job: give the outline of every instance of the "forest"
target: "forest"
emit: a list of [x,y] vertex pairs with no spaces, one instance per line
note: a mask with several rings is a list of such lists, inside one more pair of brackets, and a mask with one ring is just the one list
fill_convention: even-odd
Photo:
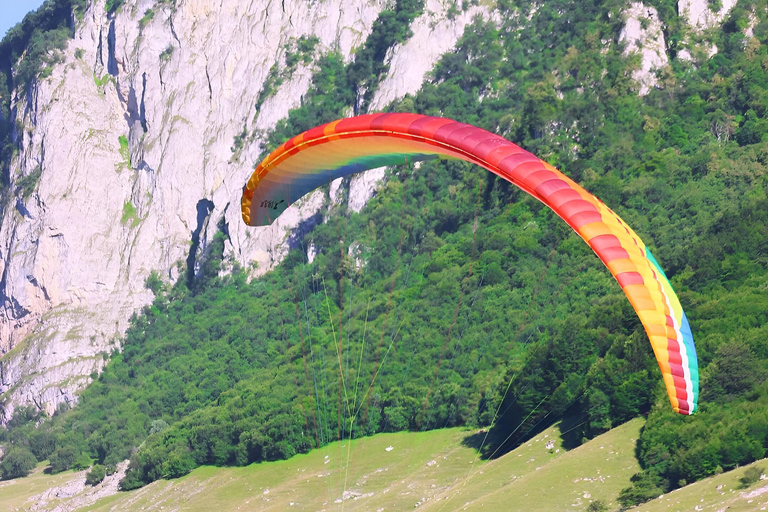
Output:
[[[93,466],[94,482],[130,457],[130,468],[120,487],[131,490],[158,479],[180,477],[199,465],[240,465],[287,458],[336,440],[386,432],[461,426],[490,429],[481,455],[495,458],[559,420],[570,447],[642,414],[648,420],[636,447],[642,470],[619,496],[626,508],[700,479],[767,456],[768,450],[768,105],[768,5],[765,0],[739,1],[721,28],[704,34],[719,51],[698,63],[674,58],[683,41],[693,37],[670,0],[652,0],[664,23],[671,65],[659,76],[659,85],[643,97],[633,76],[640,57],[624,54],[619,37],[625,0],[546,1],[528,21],[525,1],[499,0],[499,23],[475,19],[452,52],[443,56],[419,92],[387,106],[388,110],[450,117],[501,135],[558,167],[617,212],[640,235],[666,271],[692,324],[702,374],[700,412],[688,418],[672,412],[645,332],[621,289],[586,244],[545,206],[484,170],[462,162],[430,162],[393,167],[373,200],[358,214],[334,202],[312,230],[287,240],[292,250],[282,265],[257,279],[222,255],[229,226],[222,224],[200,270],[170,284],[154,274],[146,281],[156,300],[131,319],[131,326],[105,369],[81,395],[77,407],[46,418],[33,407],[20,408],[0,436],[11,447],[0,466],[4,479],[22,476],[38,461],[48,460],[52,472]],[[349,65],[336,53],[318,59],[312,87],[302,103],[268,135],[264,153],[307,128],[367,109],[370,95],[386,71],[386,49],[409,37],[408,25],[424,6],[416,0],[403,0],[381,13],[368,40]]]

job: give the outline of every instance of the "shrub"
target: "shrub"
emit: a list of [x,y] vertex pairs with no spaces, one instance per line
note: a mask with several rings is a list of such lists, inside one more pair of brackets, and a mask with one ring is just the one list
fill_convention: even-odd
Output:
[[0,463],[0,472],[4,480],[12,479],[26,476],[35,468],[37,461],[32,453],[28,449],[19,447],[13,447],[3,459],[2,463]]
[[19,179],[16,184],[17,193],[21,196],[23,200],[26,200],[34,191],[41,176],[42,170],[40,166],[37,166],[34,170],[27,175]]
[[174,49],[173,45],[169,45],[160,55],[160,60],[163,62],[167,62],[170,60],[173,53]]
[[586,510],[588,512],[608,512],[608,506],[601,500],[593,500],[589,505]]
[[139,22],[140,28],[144,28],[154,17],[155,13],[154,13],[153,9],[149,8],[145,12],[143,17],[141,18]]
[[124,1],[125,0],[107,0],[105,6],[105,10],[109,13],[113,13],[117,11],[122,5]]
[[106,475],[106,471],[104,466],[99,464],[95,464],[87,474],[86,477],[86,484],[93,486],[98,484],[103,481]]
[[741,483],[741,487],[745,488],[759,481],[763,473],[763,467],[753,466],[747,469],[746,469],[743,475],[739,480]]
[[[149,275],[145,281],[145,287],[153,292],[154,295],[157,296],[164,290],[164,284],[157,272],[153,270]],[[161,419],[156,421],[162,421]]]
[[93,459],[89,455],[85,453],[81,453],[79,457],[76,458],[72,465],[72,469],[79,470],[83,470],[88,468],[93,464]]
[[634,485],[631,487],[626,488],[621,491],[617,500],[623,507],[628,508],[656,498],[665,493],[669,486],[668,483],[656,475],[648,473],[639,473],[634,475],[631,479]]

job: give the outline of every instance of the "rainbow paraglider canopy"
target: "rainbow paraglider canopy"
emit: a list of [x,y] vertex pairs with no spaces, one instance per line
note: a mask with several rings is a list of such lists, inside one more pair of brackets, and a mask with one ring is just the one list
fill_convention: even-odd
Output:
[[514,184],[549,207],[580,235],[609,269],[624,291],[646,330],[662,373],[672,408],[680,414],[692,414],[697,410],[698,388],[698,363],[689,322],[671,285],[658,263],[643,242],[625,222],[601,201],[549,164],[501,137],[474,126],[443,118],[399,113],[366,115],[339,120],[311,129],[288,140],[269,155],[258,165],[242,191],[242,219],[248,226],[263,226],[272,223],[286,208],[309,192],[335,179],[378,167],[439,158],[464,160],[478,165]]

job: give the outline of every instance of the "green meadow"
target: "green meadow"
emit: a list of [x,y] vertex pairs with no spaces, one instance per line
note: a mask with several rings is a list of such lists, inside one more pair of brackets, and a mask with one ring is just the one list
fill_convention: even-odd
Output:
[[[615,498],[639,467],[632,454],[643,421],[637,418],[571,451],[563,450],[558,428],[551,427],[510,453],[491,461],[480,461],[476,450],[485,432],[456,428],[417,433],[381,434],[349,442],[334,443],[288,460],[228,468],[204,466],[179,479],[158,481],[135,491],[118,493],[77,509],[70,508],[80,496],[50,499],[48,506],[37,510],[51,510],[58,505],[67,510],[110,511],[158,510],[221,511],[248,510],[293,510],[297,511],[338,510],[403,510],[417,508],[425,510],[509,510],[509,502],[523,510],[584,509],[594,500],[600,500],[610,507],[616,508]],[[40,494],[55,487],[66,488],[68,482],[84,478],[83,472],[47,475],[40,470],[28,478],[4,482],[0,488],[0,510],[33,511],[38,504]]]
[[[100,512],[155,511],[390,511],[408,510],[447,511],[473,510],[496,511],[523,510],[528,512],[557,510],[580,511],[602,504],[605,510],[620,510],[616,499],[622,489],[630,485],[630,477],[641,469],[634,455],[636,441],[644,422],[638,417],[570,451],[564,450],[558,426],[553,426],[502,457],[488,461],[479,460],[476,452],[485,432],[456,428],[416,433],[381,434],[349,442],[337,442],[284,461],[260,463],[244,467],[203,466],[176,480],[159,480],[138,490],[117,493],[94,501],[84,496],[99,489],[90,487],[68,496],[85,478],[85,472],[67,472],[54,475],[44,474],[45,462],[28,478],[0,482],[0,510],[22,512],[63,510]],[[633,509],[639,512],[683,511],[746,511],[768,510],[768,483],[761,481],[745,488],[739,480],[749,466],[768,467],[768,461],[762,461],[691,484]]]
[[631,510],[639,512],[684,511],[711,512],[748,512],[768,510],[768,480],[762,480],[746,487],[740,481],[747,469],[753,467],[768,469],[768,460],[764,459],[738,469],[702,480],[674,491],[637,507]]

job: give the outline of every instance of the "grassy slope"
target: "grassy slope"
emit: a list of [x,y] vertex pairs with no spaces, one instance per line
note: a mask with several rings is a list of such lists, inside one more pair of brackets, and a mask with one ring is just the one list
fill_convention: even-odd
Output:
[[[768,510],[768,479],[758,482],[745,489],[741,488],[739,480],[743,475],[746,468],[753,466],[762,467],[764,471],[768,470],[768,459],[764,459],[738,469],[697,482],[663,496],[634,509],[633,512],[691,511],[712,512],[718,511],[741,512],[763,511]],[[722,485],[720,490],[716,489]]]
[[555,429],[550,429],[507,455],[486,465],[466,482],[462,482],[450,490],[448,504],[434,503],[430,510],[523,510],[527,511],[584,510],[592,500],[601,500],[612,508],[618,508],[615,499],[622,488],[628,486],[630,476],[640,469],[634,455],[634,446],[642,425],[642,420],[635,419],[569,452],[548,453],[544,444],[551,439],[555,439],[555,449],[559,449],[560,439]]
[[[351,443],[337,443],[285,461],[232,468],[201,467],[179,480],[156,482],[140,490],[114,495],[81,510],[95,511],[170,510],[208,511],[263,510],[393,511],[417,508],[432,511],[475,510],[524,511],[584,510],[592,500],[600,499],[615,511],[618,507],[614,499],[639,468],[634,456],[634,445],[643,421],[637,418],[569,452],[562,450],[558,431],[554,426],[507,455],[491,462],[479,462],[472,447],[481,437],[462,429],[449,429],[418,433],[383,434]],[[768,486],[761,482],[744,491],[738,488],[738,478],[744,473],[741,469],[696,483],[634,510],[647,511],[688,510],[723,510],[727,505],[729,511],[759,510],[768,505]],[[46,490],[83,476],[83,472],[45,475],[41,467],[27,479],[0,483],[0,510],[29,511],[34,503],[28,500]],[[67,504],[68,498],[51,501],[48,509]],[[745,494],[765,489],[765,493],[750,497]],[[550,439],[556,444],[551,451],[545,447]]]
[[6,481],[0,481],[0,510],[5,511],[28,510],[32,503],[26,503],[30,498],[39,494],[53,487],[60,487],[71,481],[82,473],[68,472],[55,475],[49,475],[44,473],[44,468],[48,465],[47,461],[39,464],[32,474],[26,478]]
[[[401,510],[419,508],[429,510],[460,510],[470,501],[472,509],[509,510],[510,499],[522,509],[537,510],[568,509],[573,503],[581,510],[590,502],[583,495],[587,491],[592,498],[611,502],[638,467],[633,455],[633,445],[643,422],[634,420],[570,452],[562,450],[557,429],[551,428],[516,450],[497,460],[485,463],[478,461],[471,446],[481,437],[462,429],[449,429],[418,433],[383,434],[351,443],[335,443],[319,450],[284,461],[239,468],[201,467],[179,480],[156,482],[142,489],[109,497],[84,510],[96,511],[149,510],[253,510]],[[0,487],[0,510],[29,510],[33,503],[24,501],[46,488],[60,485],[76,477],[73,473],[53,476],[40,474]],[[551,440],[556,444],[550,452],[544,445]],[[349,467],[346,487],[344,483],[348,459]],[[346,499],[339,501],[347,488]]]

